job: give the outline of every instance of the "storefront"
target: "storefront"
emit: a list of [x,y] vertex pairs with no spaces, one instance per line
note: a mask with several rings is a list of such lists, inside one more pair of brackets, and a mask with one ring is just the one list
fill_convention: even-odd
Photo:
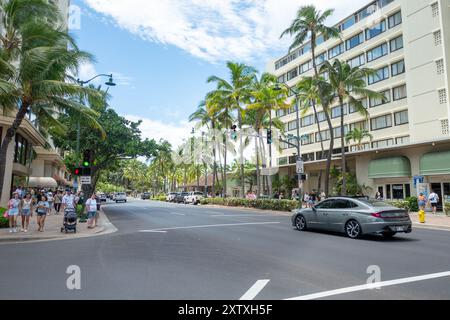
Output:
[[439,195],[440,200],[438,206],[438,210],[442,210],[443,204],[450,202],[450,151],[443,151],[439,152],[428,153],[423,155],[420,160],[420,174],[425,177],[427,182],[432,190]]

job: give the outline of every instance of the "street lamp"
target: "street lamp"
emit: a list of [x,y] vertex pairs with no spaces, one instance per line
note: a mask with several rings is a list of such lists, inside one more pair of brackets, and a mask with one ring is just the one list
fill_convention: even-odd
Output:
[[[104,84],[109,87],[105,93],[107,93],[110,87],[112,87],[116,86],[116,84],[113,79],[113,75],[111,74],[99,74],[88,80],[84,81],[77,79],[76,81],[78,85],[83,86],[100,77],[108,77],[108,81]],[[81,157],[80,156],[80,121],[78,118],[77,127],[77,135],[76,148],[77,158]],[[78,178],[79,177],[75,176],[75,184],[78,185]],[[82,104],[83,102],[80,95],[80,103]]]

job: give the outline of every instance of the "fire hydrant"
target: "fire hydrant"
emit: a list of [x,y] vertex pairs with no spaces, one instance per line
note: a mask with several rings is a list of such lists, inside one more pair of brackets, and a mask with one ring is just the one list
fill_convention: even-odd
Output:
[[420,224],[421,223],[425,223],[425,212],[424,210],[420,210],[418,214]]

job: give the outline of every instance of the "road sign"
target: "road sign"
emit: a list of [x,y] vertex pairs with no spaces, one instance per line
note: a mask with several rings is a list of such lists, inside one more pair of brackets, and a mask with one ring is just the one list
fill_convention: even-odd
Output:
[[84,176],[80,177],[81,186],[82,185],[90,185],[91,183],[91,176]]
[[303,174],[305,170],[304,169],[304,162],[302,160],[298,160],[296,166],[297,175],[298,174]]

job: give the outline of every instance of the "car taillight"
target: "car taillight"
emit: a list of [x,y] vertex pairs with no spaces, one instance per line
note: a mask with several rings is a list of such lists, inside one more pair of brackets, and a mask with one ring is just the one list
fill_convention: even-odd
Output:
[[376,218],[382,218],[382,217],[381,213],[372,213],[372,216]]

